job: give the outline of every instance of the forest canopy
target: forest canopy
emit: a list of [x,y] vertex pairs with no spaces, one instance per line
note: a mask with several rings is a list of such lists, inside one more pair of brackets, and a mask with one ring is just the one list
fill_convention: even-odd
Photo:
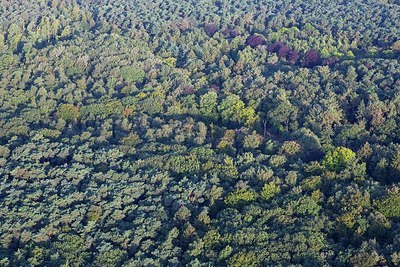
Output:
[[214,0],[210,1],[176,0],[131,1],[123,0],[2,0],[0,7],[0,266],[400,266],[400,4],[398,0],[317,1],[313,0]]

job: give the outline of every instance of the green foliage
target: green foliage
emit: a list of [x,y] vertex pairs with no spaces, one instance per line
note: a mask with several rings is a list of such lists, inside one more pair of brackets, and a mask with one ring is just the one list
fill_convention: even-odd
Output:
[[385,217],[390,218],[396,218],[400,217],[400,196],[396,195],[389,195],[388,197],[375,201],[375,204],[377,208]]
[[255,267],[260,265],[257,262],[257,258],[254,252],[241,252],[234,254],[230,260],[229,261],[229,266],[234,267],[242,267],[240,266]]
[[258,148],[261,144],[262,140],[262,137],[259,135],[254,131],[253,131],[251,135],[247,135],[244,140],[243,143],[243,147],[246,148],[250,148],[254,149]]
[[239,1],[172,1],[114,0],[110,1],[68,0],[25,1],[7,0],[0,4],[0,212],[0,266],[368,266],[399,266],[399,212],[400,150],[398,134],[400,130],[399,62],[400,8],[394,1],[311,1],[261,1]]
[[269,183],[264,185],[260,192],[261,199],[268,200],[272,198],[276,195],[280,193],[281,190],[280,187],[273,182],[269,182]]
[[200,99],[200,103],[199,108],[201,114],[207,118],[211,118],[209,119],[214,120],[217,118],[216,108],[217,108],[218,97],[217,93],[213,92],[209,92],[199,97],[201,98]]
[[120,74],[123,79],[130,83],[142,82],[145,76],[145,74],[143,70],[138,67],[132,66],[125,66],[120,69]]
[[338,171],[342,170],[344,168],[354,161],[355,159],[356,154],[351,149],[343,147],[338,147],[333,150],[334,151],[329,151],[322,161],[322,165],[327,168],[331,170]]
[[300,152],[301,148],[300,144],[299,144],[295,141],[285,141],[280,149],[280,153],[290,156],[296,155],[296,154]]
[[180,174],[194,174],[199,172],[200,170],[200,163],[196,157],[190,156],[173,156],[168,160],[167,165],[172,171],[177,173]]
[[291,205],[293,205],[294,211],[299,214],[302,215],[310,215],[317,216],[320,210],[321,210],[321,206],[316,203],[315,200],[310,197],[306,196],[302,197],[298,200],[291,202]]
[[90,207],[86,215],[87,220],[90,221],[97,221],[101,218],[102,212],[102,211],[101,207],[97,206],[93,206],[91,207]]
[[313,190],[317,189],[320,185],[322,180],[321,177],[322,176],[311,176],[310,178],[304,179],[301,185],[304,190]]
[[100,266],[108,267],[112,267],[121,266],[122,263],[126,260],[128,256],[127,252],[119,249],[112,249],[110,250],[102,251],[99,255],[96,260],[96,263]]
[[228,244],[219,254],[219,257],[218,257],[220,260],[227,259],[231,254],[233,250],[232,247],[231,248]]
[[350,50],[348,52],[347,50],[346,56],[350,58],[354,58],[355,57],[354,53]]
[[0,146],[0,157],[5,158],[7,158],[10,154],[10,149],[6,146]]
[[256,195],[253,191],[244,189],[240,189],[230,193],[226,196],[224,201],[226,204],[236,206],[234,205],[245,204],[243,203],[254,201],[256,197]]
[[218,107],[218,110],[220,113],[223,121],[226,122],[232,121],[249,126],[253,125],[256,120],[257,120],[257,116],[254,109],[250,107],[245,107],[244,101],[240,100],[239,96],[231,94],[222,100]]
[[46,259],[50,255],[46,255],[48,254],[48,251],[44,248],[36,246],[32,249],[31,256],[28,260],[29,264],[33,266],[39,266],[43,265]]
[[170,58],[167,58],[163,60],[164,64],[165,64],[171,67],[175,67],[176,65],[177,59],[172,57],[168,57]]
[[80,115],[80,111],[78,107],[72,104],[61,104],[58,110],[58,115],[66,121],[72,122],[76,122],[79,119]]
[[109,117],[110,116],[114,114],[120,114],[124,111],[122,103],[118,100],[113,100],[111,101],[103,101],[106,103],[99,103],[82,106],[80,110],[82,120],[92,120],[98,117],[103,118]]
[[72,266],[82,266],[86,264],[88,259],[89,255],[87,244],[84,239],[77,235],[68,234],[63,236],[59,241],[55,243],[55,247],[60,253],[62,258]]
[[269,162],[271,166],[276,168],[286,163],[287,159],[284,155],[274,155],[270,158]]
[[0,53],[0,69],[4,68],[8,68],[12,66],[12,65],[16,63],[16,61],[15,57],[11,54],[2,53],[1,55]]
[[273,106],[268,112],[267,115],[268,121],[277,131],[282,132],[289,131],[290,124],[297,116],[298,108],[291,103],[288,98],[285,91],[280,91],[279,93],[273,101],[275,102]]

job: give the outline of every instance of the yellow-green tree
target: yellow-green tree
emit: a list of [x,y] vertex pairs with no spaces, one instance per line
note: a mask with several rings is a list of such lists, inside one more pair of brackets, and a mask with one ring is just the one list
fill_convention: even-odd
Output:
[[239,189],[239,190],[234,191],[229,194],[228,195],[225,199],[225,203],[229,205],[234,205],[232,206],[239,204],[254,201],[256,196],[254,192],[250,190],[243,189]]
[[273,182],[268,182],[270,183],[265,184],[262,189],[260,193],[261,198],[265,200],[269,200],[270,199],[276,195],[280,193],[281,190],[280,187]]
[[328,169],[331,170],[335,171],[339,171],[344,168],[353,161],[355,160],[356,155],[357,154],[350,149],[345,147],[338,147],[333,150],[334,151],[329,151],[324,158],[322,162],[322,165]]
[[218,108],[221,115],[222,121],[227,122],[232,121],[249,126],[253,125],[256,120],[257,120],[257,116],[255,110],[251,107],[245,107],[245,103],[236,95],[231,94],[226,97],[226,98],[222,100]]

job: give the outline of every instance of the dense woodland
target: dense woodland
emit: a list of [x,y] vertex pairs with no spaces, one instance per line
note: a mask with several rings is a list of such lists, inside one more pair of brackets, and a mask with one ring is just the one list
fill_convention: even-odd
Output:
[[200,0],[1,0],[0,6],[0,266],[368,266],[400,266],[400,2],[396,0]]

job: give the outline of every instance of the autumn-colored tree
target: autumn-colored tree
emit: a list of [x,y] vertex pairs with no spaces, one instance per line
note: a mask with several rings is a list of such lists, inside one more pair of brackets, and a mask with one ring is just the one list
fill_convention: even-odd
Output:
[[218,30],[218,26],[214,23],[208,23],[204,25],[204,29],[207,34],[212,37]]
[[308,51],[304,54],[303,61],[303,66],[310,68],[314,67],[315,66],[320,64],[321,62],[321,60],[318,52],[316,49],[312,49]]
[[265,38],[261,35],[251,35],[247,40],[247,45],[248,45],[253,48],[255,48],[261,45],[265,45],[266,43]]

